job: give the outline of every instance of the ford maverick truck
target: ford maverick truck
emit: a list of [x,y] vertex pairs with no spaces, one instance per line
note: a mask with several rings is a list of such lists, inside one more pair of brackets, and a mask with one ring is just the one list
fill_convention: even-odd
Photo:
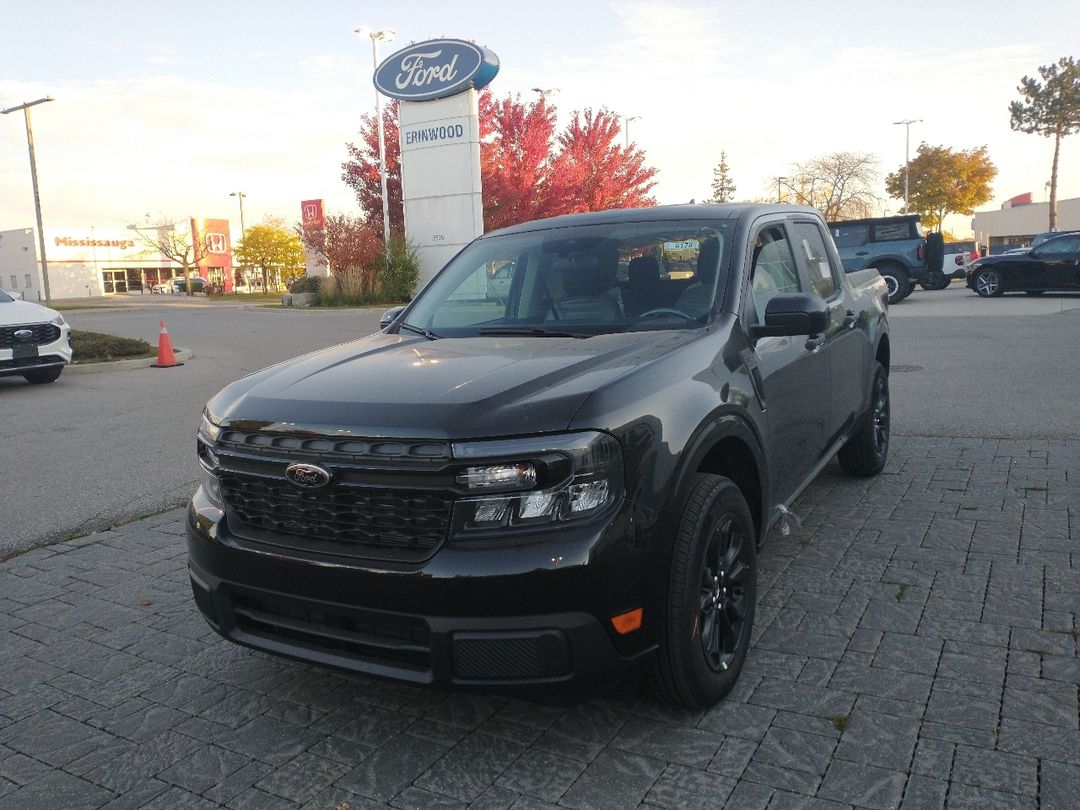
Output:
[[236,643],[297,659],[420,684],[551,696],[593,694],[645,673],[662,698],[687,707],[711,706],[733,687],[747,653],[755,611],[757,550],[771,530],[791,526],[793,501],[833,457],[852,476],[874,476],[885,466],[889,443],[889,342],[884,283],[875,270],[845,274],[826,225],[814,209],[783,205],[689,205],[560,216],[488,233],[466,246],[407,306],[387,312],[382,332],[278,364],[232,383],[206,403],[196,446],[204,477],[186,512],[189,569],[196,605],[217,632]]
[[875,268],[885,280],[888,286],[890,304],[898,303],[912,293],[917,283],[928,289],[943,289],[948,283],[943,273],[943,236],[939,233],[931,233],[924,237],[918,227],[920,219],[918,215],[904,215],[829,223],[829,227],[845,269],[849,271]]

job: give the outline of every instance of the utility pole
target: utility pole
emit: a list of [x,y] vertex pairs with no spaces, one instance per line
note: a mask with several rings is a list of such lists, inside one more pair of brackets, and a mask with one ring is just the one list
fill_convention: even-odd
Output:
[[777,187],[777,202],[778,204],[782,202],[781,189],[781,183],[789,179],[788,177],[784,176],[778,176],[775,178]]
[[39,245],[43,285],[46,305],[51,305],[51,296],[42,220],[40,197],[37,175],[35,151],[29,108],[36,105],[53,101],[53,97],[46,97],[2,110],[0,114],[7,114],[21,109],[24,113],[24,118],[28,144]]
[[[381,96],[379,91],[376,87],[376,116],[377,124],[383,220],[384,250],[389,258],[390,222],[389,217],[384,126],[381,110]],[[381,41],[388,42],[397,34],[393,28],[386,28],[379,30],[372,30],[365,27],[356,28],[357,34],[370,36],[372,44],[373,70],[378,68],[377,43]]]
[[241,228],[242,234],[241,241],[243,241],[245,234],[243,201],[246,196],[246,192],[238,191],[236,192],[231,192],[229,196],[237,197],[239,201],[239,207]]
[[914,123],[921,123],[923,119],[906,119],[892,123],[895,125],[905,125],[905,179],[904,202],[904,214],[909,214],[909,153],[910,125]]

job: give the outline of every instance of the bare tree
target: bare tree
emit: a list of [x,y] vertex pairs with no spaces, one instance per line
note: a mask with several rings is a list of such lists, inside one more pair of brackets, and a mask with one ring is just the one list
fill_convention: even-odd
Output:
[[787,184],[794,196],[794,202],[818,208],[827,222],[871,216],[877,200],[874,190],[878,181],[878,159],[870,153],[846,152],[837,152],[794,165]]
[[197,261],[197,251],[190,227],[177,229],[177,220],[162,215],[152,222],[148,215],[143,225],[130,225],[129,229],[134,231],[139,241],[145,246],[163,257],[180,265],[182,269],[187,295],[193,295],[190,274],[191,268],[195,266]]

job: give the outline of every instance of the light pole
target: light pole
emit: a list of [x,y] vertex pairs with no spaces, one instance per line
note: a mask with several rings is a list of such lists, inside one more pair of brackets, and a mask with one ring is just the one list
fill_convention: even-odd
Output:
[[909,203],[909,153],[910,125],[914,123],[921,123],[923,119],[905,119],[900,121],[894,122],[894,125],[905,125],[905,179],[904,202],[904,215],[909,213],[908,207]]
[[625,147],[628,151],[630,141],[629,136],[629,126],[632,121],[640,120],[641,116],[634,115],[636,116],[623,117],[625,142]]
[[241,241],[243,241],[245,234],[243,203],[246,193],[241,191],[238,191],[229,193],[229,196],[238,198],[239,204],[240,219],[242,235]]
[[37,176],[35,152],[29,108],[36,105],[53,101],[53,97],[45,97],[1,110],[0,114],[7,114],[21,109],[24,113],[25,124],[29,153],[37,228],[38,232],[42,274],[46,305],[51,304],[51,297],[41,211],[40,196]]
[[[390,224],[388,202],[387,177],[385,159],[385,143],[384,126],[381,111],[381,96],[376,88],[376,114],[378,137],[379,158],[383,219],[384,249],[389,252]],[[391,28],[376,30],[361,27],[356,29],[357,34],[369,36],[372,42],[373,70],[378,68],[377,45],[379,41],[389,42],[396,35],[396,31]]]
[[781,193],[781,183],[789,179],[788,177],[784,176],[778,176],[775,178],[777,186],[777,202],[778,204],[782,202]]

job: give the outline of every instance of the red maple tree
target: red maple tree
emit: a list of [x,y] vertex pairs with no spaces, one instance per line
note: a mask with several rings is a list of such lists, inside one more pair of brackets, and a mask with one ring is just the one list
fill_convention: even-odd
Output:
[[[639,148],[621,146],[619,117],[605,108],[575,112],[567,128],[556,137],[556,108],[543,98],[527,104],[514,95],[497,101],[486,88],[478,98],[481,147],[481,176],[485,229],[490,230],[533,219],[574,212],[654,205],[655,201],[650,195],[658,170],[646,165],[645,154]],[[377,132],[373,115],[364,115],[361,146],[347,145],[351,159],[343,164],[342,178],[353,190],[366,220],[381,223],[382,205],[377,160]],[[391,232],[401,233],[403,225],[396,101],[384,111]]]

